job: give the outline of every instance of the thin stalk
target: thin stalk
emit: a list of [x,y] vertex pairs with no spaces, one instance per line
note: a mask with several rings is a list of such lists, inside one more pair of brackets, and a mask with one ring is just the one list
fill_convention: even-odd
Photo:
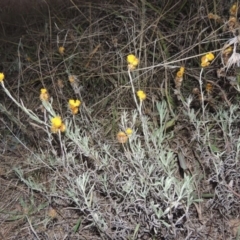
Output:
[[135,102],[140,115],[141,116],[142,115],[141,110],[141,108],[142,104],[139,105],[137,101],[135,90],[135,88],[133,84],[133,80],[131,74],[130,69],[128,69],[128,73],[130,80],[132,90],[133,94],[133,97]]
[[203,68],[201,68],[199,79],[200,91],[201,95],[202,107],[203,121],[204,121],[205,117],[205,113],[204,98],[202,86],[203,82],[202,83],[202,78]]

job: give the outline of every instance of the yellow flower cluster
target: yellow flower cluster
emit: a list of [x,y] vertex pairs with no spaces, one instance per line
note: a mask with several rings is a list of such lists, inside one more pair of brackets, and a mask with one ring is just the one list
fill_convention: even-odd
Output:
[[49,95],[47,89],[43,88],[40,90],[40,100],[43,101],[48,101],[49,99]]
[[208,53],[201,58],[201,67],[205,67],[209,66],[211,61],[215,58],[213,54],[211,52],[209,53]]
[[4,73],[0,73],[0,82],[3,82],[4,78],[5,78]]
[[69,107],[72,112],[73,115],[77,114],[79,110],[79,105],[80,107],[81,101],[80,100],[76,100],[70,99],[68,103],[69,103]]
[[175,80],[175,87],[178,89],[181,87],[183,79],[183,76],[185,69],[184,67],[180,67],[180,68],[176,75]]
[[140,90],[138,92],[137,90],[137,95],[140,101],[142,101],[146,99],[146,93],[144,91]]
[[139,64],[139,60],[135,55],[131,54],[127,56],[128,68],[129,70],[133,70],[136,69],[137,65]]
[[176,76],[179,78],[182,78],[184,73],[185,69],[184,67],[180,67],[179,71],[178,71]]
[[117,140],[119,143],[123,143],[122,144],[127,142],[128,138],[132,135],[133,131],[131,128],[127,128],[124,133],[124,131],[119,131],[117,134]]
[[60,131],[63,132],[66,130],[66,126],[65,125],[62,121],[61,117],[59,116],[55,116],[57,117],[53,117],[51,120],[51,131],[54,133],[56,133]]
[[[56,133],[60,131],[60,132],[64,132],[66,130],[66,126],[65,125],[62,121],[61,117],[60,116],[56,116],[51,119],[51,132]],[[76,100],[70,99],[68,103],[71,111],[74,115],[78,113],[81,102],[80,100]],[[43,88],[40,91],[40,100],[43,101],[48,101],[49,99],[49,95],[47,89]],[[1,73],[0,76],[1,78]]]

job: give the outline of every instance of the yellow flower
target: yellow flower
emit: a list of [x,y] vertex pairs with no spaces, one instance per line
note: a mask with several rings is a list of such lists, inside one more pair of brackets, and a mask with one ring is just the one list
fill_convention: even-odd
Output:
[[139,63],[139,60],[135,55],[131,54],[127,56],[128,68],[131,70],[137,69],[136,68]]
[[4,78],[5,78],[4,73],[0,73],[0,82],[3,82]]
[[60,128],[62,124],[62,121],[60,116],[55,116],[57,117],[53,117],[51,120],[52,126],[56,128]]
[[72,114],[75,115],[78,113],[79,109],[77,108],[71,108]]
[[69,74],[68,79],[70,83],[74,83],[76,78],[76,76],[74,75],[70,75]]
[[65,50],[66,49],[62,46],[60,46],[58,50],[61,55],[63,55]]
[[210,94],[212,93],[213,89],[213,85],[211,83],[207,83],[205,87],[207,93]]
[[179,71],[177,73],[174,82],[175,80],[175,85],[176,89],[180,89],[181,85],[182,85],[183,77],[183,76],[185,69],[184,67],[180,67]]
[[137,66],[139,62],[139,60],[135,55],[131,54],[127,56],[127,62],[130,64],[134,64],[132,65]]
[[69,101],[69,105],[72,107],[79,107],[81,103],[80,100],[76,100],[70,99]]
[[130,128],[127,128],[125,131],[125,133],[128,135],[126,136],[131,136],[133,132],[134,131]]
[[206,57],[207,56],[203,56],[201,59],[201,67],[205,67],[209,66],[210,63]]
[[40,100],[44,101],[48,101],[49,97],[49,95],[46,89],[44,88],[43,87],[40,91]]
[[211,52],[206,54],[206,58],[210,61],[211,61],[215,58],[213,54]]
[[70,99],[68,103],[69,103],[69,107],[74,115],[78,113],[79,107],[81,103],[81,101],[80,100],[76,100]]
[[126,143],[128,139],[128,137],[125,132],[121,131],[117,133],[117,139],[119,143]]
[[55,116],[57,117],[53,117],[51,120],[52,125],[51,126],[51,130],[53,133],[57,133],[59,131],[64,132],[66,129],[66,127],[64,123],[62,123],[62,120],[60,116]]
[[213,54],[212,53],[208,53],[202,57],[201,60],[201,67],[205,67],[209,66],[211,61],[215,58]]
[[185,69],[184,67],[180,67],[179,71],[177,73],[176,77],[180,78],[183,77],[183,76]]
[[138,92],[137,90],[137,95],[140,101],[142,101],[146,99],[146,93],[144,91],[140,90]]
[[237,6],[237,5],[235,2],[235,5],[234,3],[230,9],[230,14],[233,15],[237,15],[237,9],[238,11]]

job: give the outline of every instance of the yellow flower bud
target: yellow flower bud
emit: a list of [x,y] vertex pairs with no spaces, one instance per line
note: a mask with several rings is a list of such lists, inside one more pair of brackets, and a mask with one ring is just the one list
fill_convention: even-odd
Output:
[[133,132],[134,131],[130,128],[127,128],[125,131],[125,133],[128,135],[126,136],[131,136]]
[[0,81],[1,83],[4,79],[5,78],[4,73],[0,73]]
[[74,83],[76,79],[76,76],[74,75],[70,75],[69,74],[68,79],[70,83]]
[[128,137],[125,132],[121,131],[117,133],[117,139],[119,143],[126,143],[128,139]]
[[65,50],[66,49],[62,46],[60,46],[58,50],[61,55],[63,55]]
[[40,100],[44,101],[48,101],[49,97],[49,95],[47,91],[47,89],[43,88],[40,90]]

